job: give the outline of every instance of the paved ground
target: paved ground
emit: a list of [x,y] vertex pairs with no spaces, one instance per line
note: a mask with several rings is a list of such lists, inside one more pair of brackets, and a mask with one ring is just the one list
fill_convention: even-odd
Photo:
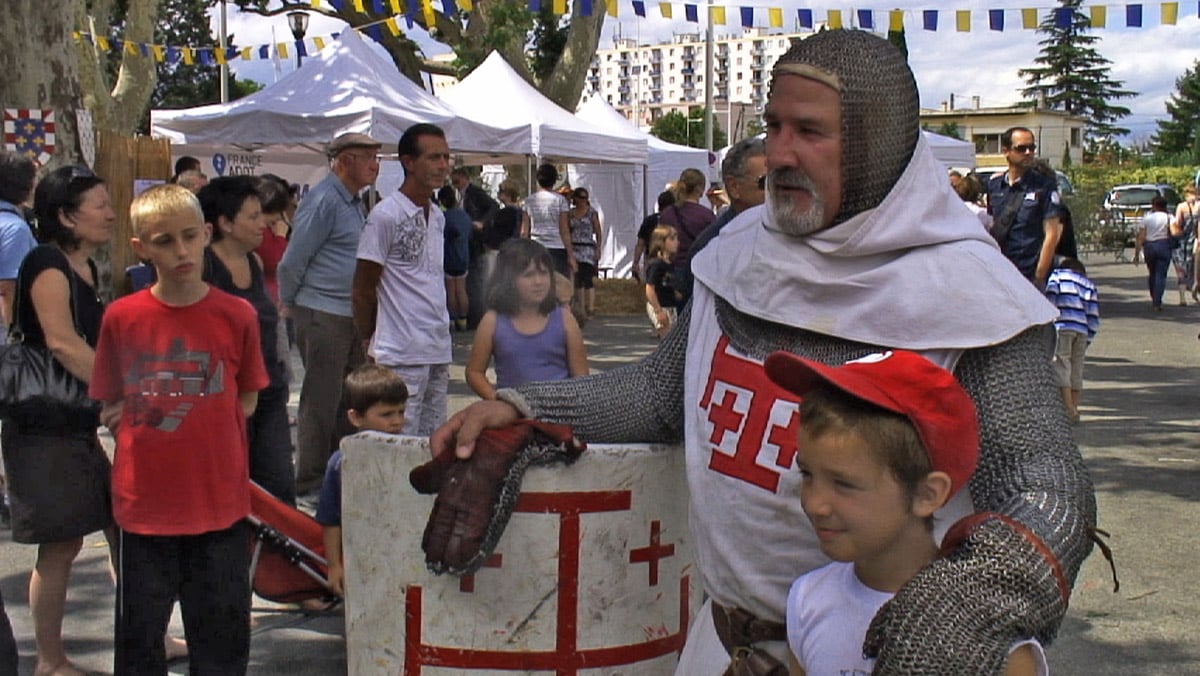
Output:
[[[1085,564],[1058,641],[1048,650],[1053,673],[1061,675],[1157,674],[1200,675],[1200,646],[1193,631],[1200,607],[1195,591],[1200,572],[1194,529],[1200,521],[1200,455],[1196,444],[1200,430],[1196,402],[1200,402],[1199,307],[1167,307],[1162,313],[1151,313],[1146,297],[1144,269],[1096,256],[1086,262],[1101,288],[1104,320],[1100,336],[1089,352],[1082,417],[1077,437],[1096,483],[1101,527],[1110,532],[1122,590],[1113,594],[1108,564],[1097,553]],[[345,673],[343,626],[340,616],[306,617],[256,600],[251,674],[321,676]],[[105,673],[111,670],[112,594],[102,537],[88,538],[71,582],[66,628],[68,652],[83,667]],[[34,550],[8,541],[8,532],[0,532],[0,585],[22,652],[21,676],[33,673],[33,640],[27,604],[27,581]],[[585,329],[593,370],[604,370],[638,359],[654,346],[642,316],[598,319]],[[455,381],[460,384],[470,334],[457,334]],[[464,384],[452,387],[451,408],[457,410],[471,400]],[[171,674],[186,674],[185,664],[172,666]]]

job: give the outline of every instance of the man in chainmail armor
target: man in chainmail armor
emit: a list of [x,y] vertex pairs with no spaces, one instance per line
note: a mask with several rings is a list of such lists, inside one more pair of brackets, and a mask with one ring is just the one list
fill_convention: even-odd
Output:
[[1051,368],[1055,310],[1023,279],[960,203],[918,130],[918,89],[902,54],[886,41],[861,31],[831,30],[797,42],[774,66],[767,112],[768,202],[737,216],[693,263],[697,283],[691,306],[656,351],[640,363],[587,378],[522,386],[460,412],[431,439],[435,449],[456,447],[460,457],[469,455],[481,427],[509,423],[519,415],[568,424],[585,442],[683,442],[687,453],[691,530],[708,600],[691,629],[677,674],[783,674],[785,601],[792,579],[827,562],[799,503],[800,475],[794,468],[797,401],[766,378],[761,360],[779,348],[831,365],[891,348],[914,350],[953,372],[976,402],[981,424],[981,458],[965,501],[940,514],[949,552],[921,571],[878,613],[863,644],[880,674],[999,674],[1012,641],[1031,635],[1048,644],[1056,635],[1076,575],[1090,548],[1096,509],[1092,487],[1073,439]]

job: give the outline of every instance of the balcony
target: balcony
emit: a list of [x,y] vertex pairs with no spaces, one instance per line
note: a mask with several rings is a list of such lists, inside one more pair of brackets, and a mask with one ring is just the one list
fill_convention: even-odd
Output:
[[695,70],[691,67],[685,67],[680,70],[682,75],[686,76],[695,75]]

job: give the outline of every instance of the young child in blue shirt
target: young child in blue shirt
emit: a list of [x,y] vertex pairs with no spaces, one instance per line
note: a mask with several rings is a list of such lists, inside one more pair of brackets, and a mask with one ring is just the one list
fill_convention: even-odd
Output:
[[[933,531],[933,514],[967,483],[976,468],[980,446],[977,414],[973,401],[951,373],[916,353],[898,350],[871,355],[835,368],[780,351],[766,359],[765,371],[776,384],[802,397],[796,463],[802,476],[800,494],[801,506],[814,527],[822,551],[834,561],[799,577],[792,585],[786,605],[787,635],[792,658],[791,673],[818,676],[872,672],[874,660],[863,656],[863,642],[873,617],[894,594],[939,554]],[[1015,642],[1004,672],[1005,676],[1046,674],[1044,653],[1036,640]]]
[[1072,258],[1063,258],[1048,278],[1045,294],[1049,301],[1058,308],[1059,316],[1055,323],[1057,338],[1054,368],[1068,414],[1074,423],[1080,420],[1079,404],[1083,383],[1083,371],[1086,351],[1098,332],[1100,324],[1098,293],[1096,286],[1086,273],[1086,267],[1079,260]]
[[[404,426],[406,403],[409,395],[404,381],[390,369],[376,364],[366,364],[354,370],[345,379],[343,389],[349,422],[359,431],[374,431],[390,434],[400,434]],[[323,537],[328,563],[328,583],[339,596],[344,596],[344,571],[341,517],[341,470],[343,454],[340,449],[333,453],[327,465],[315,518],[323,527]]]

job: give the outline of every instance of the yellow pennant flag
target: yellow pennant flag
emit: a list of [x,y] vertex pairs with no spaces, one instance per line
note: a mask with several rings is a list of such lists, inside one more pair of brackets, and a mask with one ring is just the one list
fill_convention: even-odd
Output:
[[899,32],[904,30],[903,17],[903,10],[891,10],[889,13],[889,30],[895,32]]
[[277,54],[278,54],[279,58],[287,60],[289,58],[288,54],[287,43],[281,42],[275,45]]
[[317,51],[323,50],[326,45],[324,37],[314,37],[313,42]]
[[970,32],[971,28],[971,14],[970,10],[956,10],[956,30],[959,32]]
[[1164,25],[1176,25],[1178,16],[1178,2],[1164,2],[1161,6],[1161,23]]
[[1107,7],[1104,5],[1095,5],[1091,7],[1091,28],[1102,28],[1106,27],[1107,15]]
[[660,2],[659,7],[662,18],[669,19],[673,17],[672,8],[672,4],[664,2]]
[[567,14],[567,5],[566,0],[553,0],[552,10],[554,14],[558,15]]
[[400,14],[402,10],[400,4],[400,0],[389,0],[390,9],[393,15]]
[[1022,28],[1026,30],[1035,30],[1038,26],[1037,8],[1025,8],[1021,10]]
[[768,8],[769,23],[770,27],[783,27],[783,14],[781,8]]
[[458,0],[457,5],[462,11],[469,12],[473,11],[473,4],[472,0]]
[[436,16],[430,0],[422,0],[422,10],[426,26],[431,29],[436,27]]
[[227,63],[226,54],[224,49],[220,47],[214,47],[212,50],[214,56],[217,64],[222,65]]
[[355,10],[360,13],[365,13],[365,9],[363,0],[353,0],[353,6]]
[[321,8],[321,4],[320,0],[311,0],[310,3],[311,7],[315,9],[319,9]]
[[710,18],[714,25],[726,25],[726,20],[725,7],[721,6],[710,6],[711,15]]
[[618,0],[606,0],[607,10],[608,16],[614,17],[618,17]]
[[194,65],[195,61],[195,52],[193,48],[185,47],[181,49],[183,62],[187,65]]
[[111,50],[110,44],[107,38],[102,36],[96,36],[95,41],[98,47],[102,50],[107,52]]
[[248,61],[252,60],[253,56],[251,47],[246,47],[241,50],[240,56],[243,60]]
[[166,50],[165,46],[161,45],[151,45],[151,49],[153,54],[154,60],[159,63],[163,63],[165,60],[165,54]]
[[836,10],[832,9],[827,11],[827,20],[828,28],[833,29],[840,29],[843,27],[841,10]]
[[136,56],[140,54],[139,44],[131,41],[126,41],[124,44],[124,52],[132,56]]
[[398,24],[394,18],[390,17],[384,22],[392,36],[397,37],[402,33]]

